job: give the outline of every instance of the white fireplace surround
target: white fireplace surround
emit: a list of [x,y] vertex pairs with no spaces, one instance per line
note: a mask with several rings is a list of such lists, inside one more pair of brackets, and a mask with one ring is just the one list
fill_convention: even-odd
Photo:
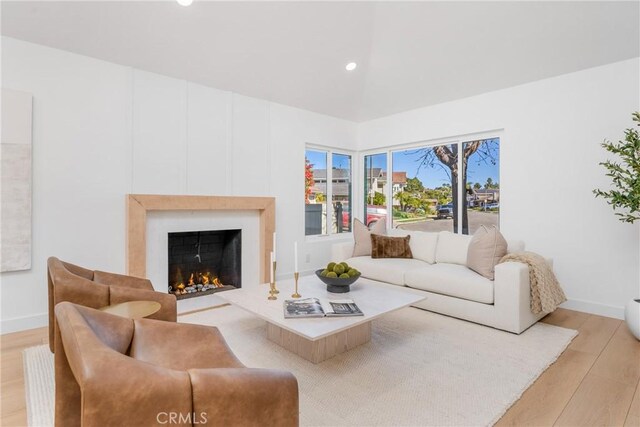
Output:
[[[153,284],[155,290],[166,293],[168,280],[168,233],[173,232],[204,231],[238,229],[242,230],[242,284],[254,284],[259,282],[259,268],[255,260],[260,258],[259,247],[259,236],[260,230],[259,215],[258,211],[236,210],[224,211],[150,211],[147,218],[146,235],[147,240],[146,253],[146,266],[147,276]],[[215,294],[177,301],[179,313],[217,304],[221,302],[215,298]]]

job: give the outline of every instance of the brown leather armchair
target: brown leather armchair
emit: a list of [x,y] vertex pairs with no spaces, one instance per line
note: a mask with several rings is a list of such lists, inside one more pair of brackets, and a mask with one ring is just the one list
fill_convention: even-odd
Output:
[[217,328],[198,325],[174,323],[146,319],[132,320],[63,301],[54,308],[58,324],[55,354],[55,379],[56,385],[55,426],[113,426],[202,425],[231,426],[298,426],[298,387],[296,378],[290,373],[283,371],[247,368],[234,356]]
[[161,309],[148,318],[175,322],[177,318],[176,299],[174,295],[154,291],[153,286],[149,280],[135,277],[99,271],[89,270],[60,260],[54,257],[50,257],[47,262],[48,270],[49,326],[49,345],[52,352],[56,349],[54,344],[56,324],[54,309],[55,305],[63,301],[68,301],[88,307],[97,308],[129,301],[144,300],[155,301],[161,304]]

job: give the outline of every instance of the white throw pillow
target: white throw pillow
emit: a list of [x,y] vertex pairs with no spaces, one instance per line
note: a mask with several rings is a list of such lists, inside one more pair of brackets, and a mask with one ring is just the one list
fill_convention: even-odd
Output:
[[372,251],[371,234],[386,235],[386,226],[385,221],[377,221],[370,229],[359,220],[357,218],[354,222],[354,248],[352,256],[354,257],[365,256],[370,256]]
[[438,236],[436,252],[436,263],[451,263],[466,266],[468,249],[472,236],[456,234],[448,231],[441,231]]
[[432,264],[436,262],[436,251],[439,233],[435,232],[409,231],[395,228],[387,231],[388,235],[396,237],[403,237],[409,235],[411,236],[409,244],[414,259],[418,259],[426,262]]

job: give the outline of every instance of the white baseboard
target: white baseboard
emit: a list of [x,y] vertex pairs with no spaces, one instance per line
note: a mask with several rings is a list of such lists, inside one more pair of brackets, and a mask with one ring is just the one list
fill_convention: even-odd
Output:
[[41,314],[10,319],[5,319],[0,322],[0,334],[4,334],[38,328],[43,327],[48,325],[48,313],[43,313]]
[[624,306],[615,306],[581,300],[570,299],[560,306],[560,307],[572,310],[608,317],[624,320]]

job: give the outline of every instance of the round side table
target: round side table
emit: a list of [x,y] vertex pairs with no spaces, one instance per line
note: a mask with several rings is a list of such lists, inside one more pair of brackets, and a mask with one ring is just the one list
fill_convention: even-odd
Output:
[[132,319],[140,319],[154,314],[159,311],[161,307],[160,303],[153,301],[129,301],[100,308],[101,311],[112,314]]

